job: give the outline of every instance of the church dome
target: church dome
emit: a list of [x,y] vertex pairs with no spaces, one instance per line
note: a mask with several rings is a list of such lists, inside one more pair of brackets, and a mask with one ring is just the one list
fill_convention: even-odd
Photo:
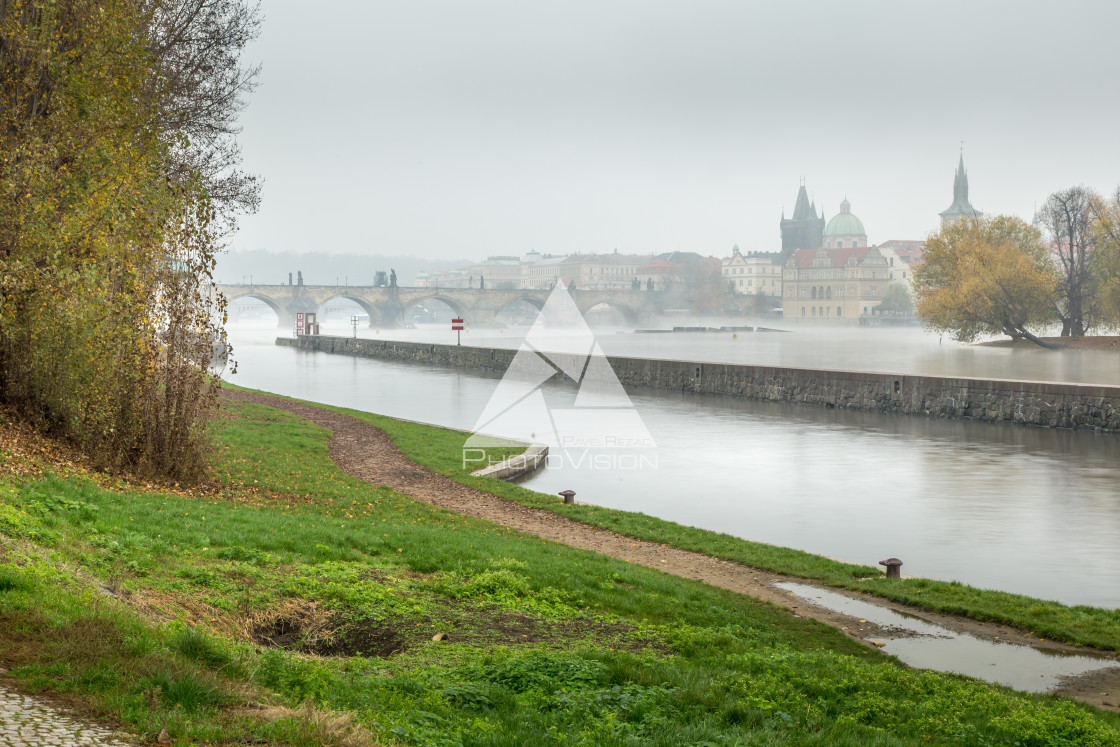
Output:
[[824,232],[824,237],[847,236],[865,236],[866,232],[862,222],[850,210],[850,204],[846,198],[841,204],[841,211],[828,222]]

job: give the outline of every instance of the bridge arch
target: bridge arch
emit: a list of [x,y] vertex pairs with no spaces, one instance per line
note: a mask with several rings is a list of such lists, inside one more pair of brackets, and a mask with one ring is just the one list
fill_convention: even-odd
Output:
[[378,307],[356,294],[343,292],[329,296],[320,303],[318,309],[325,317],[325,312],[321,312],[332,302],[341,299],[353,302],[366,312],[369,318],[369,327],[373,328],[382,326],[382,312]]
[[525,306],[531,307],[534,311],[533,318],[543,309],[545,300],[529,295],[522,295],[522,296],[508,300],[495,310],[495,319],[500,317],[509,318],[514,317],[519,310],[519,306],[523,312]]
[[628,304],[620,300],[607,297],[600,297],[578,304],[579,310],[585,317],[596,312],[608,310],[613,311],[620,315],[626,324],[636,324],[640,315],[639,312]]
[[237,292],[224,292],[225,297],[227,304],[227,309],[235,304],[236,301],[244,299],[253,299],[262,302],[267,306],[276,314],[278,322],[278,326],[285,327],[288,319],[288,311],[282,307],[279,303],[268,295],[264,293],[248,290]]
[[411,310],[419,306],[427,308],[429,303],[433,301],[437,301],[449,307],[455,317],[463,318],[465,311],[464,304],[448,295],[435,293],[414,297],[407,300],[402,300],[400,312],[402,318],[405,318]]

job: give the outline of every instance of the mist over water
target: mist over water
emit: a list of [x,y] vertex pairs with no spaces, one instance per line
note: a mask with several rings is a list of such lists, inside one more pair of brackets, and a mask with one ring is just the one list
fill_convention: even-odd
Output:
[[[840,410],[649,390],[632,390],[630,397],[658,446],[643,453],[638,469],[619,462],[558,459],[524,484],[545,493],[574,489],[579,501],[635,511],[756,540],[872,565],[890,555],[904,559],[903,572],[1079,604],[1120,608],[1120,436]],[[636,335],[617,329],[594,330],[606,354],[919,374],[1076,381],[1103,384],[1120,383],[1120,353],[967,347],[912,329],[796,329],[790,332]],[[263,322],[230,327],[240,368],[234,383],[306,399],[464,429],[472,428],[501,377],[300,351],[274,346],[275,327]],[[516,347],[525,330],[469,330],[463,344]],[[455,341],[449,329],[393,330],[393,337],[446,343]],[[549,383],[543,387],[549,406],[570,406],[576,389]],[[323,334],[352,334],[346,319],[327,320]],[[360,336],[379,336],[375,330],[358,330]]]

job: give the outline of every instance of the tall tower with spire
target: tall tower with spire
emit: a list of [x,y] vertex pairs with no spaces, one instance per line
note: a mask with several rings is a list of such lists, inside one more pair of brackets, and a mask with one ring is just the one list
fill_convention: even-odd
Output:
[[963,162],[963,148],[954,180],[953,201],[950,207],[940,213],[941,227],[944,228],[960,220],[967,218],[977,218],[984,215],[970,204],[968,196],[968,183],[967,174]]
[[822,212],[818,217],[814,202],[810,202],[803,180],[798,193],[792,218],[788,219],[783,214],[780,225],[782,241],[782,262],[799,249],[816,249],[823,246],[823,236],[826,222]]

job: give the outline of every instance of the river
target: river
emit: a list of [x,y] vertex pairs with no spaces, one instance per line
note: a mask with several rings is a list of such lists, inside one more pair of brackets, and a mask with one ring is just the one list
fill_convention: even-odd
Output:
[[[891,555],[904,559],[903,572],[1077,604],[1120,608],[1120,435],[889,415],[650,390],[632,390],[629,397],[656,443],[637,464],[560,459],[525,482],[526,487],[546,493],[575,489],[579,501],[639,512],[732,535],[871,565]],[[595,331],[606,354],[919,374],[1120,383],[1120,352],[1052,351],[963,346],[914,329],[859,329],[655,335],[605,329]],[[472,428],[499,381],[497,376],[299,351],[274,345],[275,327],[245,323],[230,326],[239,368],[234,383],[285,395],[461,429]],[[463,344],[516,347],[525,329],[469,331]],[[448,342],[452,333],[442,329],[394,331],[396,337]],[[572,401],[575,389],[546,383],[545,395],[551,407]],[[323,334],[350,334],[351,328],[342,321],[324,325]],[[362,337],[389,334],[362,329]]]

